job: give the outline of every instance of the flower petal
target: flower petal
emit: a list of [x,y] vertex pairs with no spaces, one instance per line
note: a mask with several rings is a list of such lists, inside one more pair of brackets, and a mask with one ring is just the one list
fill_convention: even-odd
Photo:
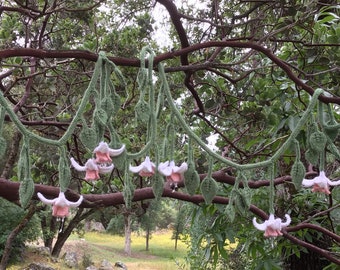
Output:
[[258,230],[265,231],[267,227],[267,224],[265,222],[261,224],[257,223],[255,216],[252,221],[253,221],[253,224]]
[[336,186],[340,185],[340,180],[336,181],[332,181],[328,179],[328,184],[331,186]]
[[309,187],[313,186],[314,182],[314,179],[309,180],[307,179],[303,179],[302,184],[304,187]]
[[71,163],[74,168],[78,171],[85,171],[86,169],[86,167],[84,166],[79,165],[74,159],[75,158],[70,158]]
[[137,173],[141,171],[144,167],[144,164],[142,163],[138,166],[131,166],[130,164],[129,169],[132,173]]
[[115,149],[109,148],[109,155],[112,156],[117,156],[121,154],[125,151],[125,145],[122,145],[122,147],[118,149]]
[[67,202],[67,206],[72,207],[77,207],[81,204],[83,200],[83,197],[82,194],[76,202],[73,202],[66,200]]
[[286,227],[290,225],[291,221],[291,217],[287,214],[285,214],[286,221],[285,222],[281,222],[281,226],[284,227]]
[[114,164],[112,164],[108,166],[98,166],[99,170],[99,173],[104,174],[106,174],[112,172],[112,171],[114,168]]
[[50,204],[48,205],[55,203],[55,202],[57,199],[58,198],[52,199],[48,199],[43,196],[39,191],[37,194],[37,195],[41,201],[45,204]]

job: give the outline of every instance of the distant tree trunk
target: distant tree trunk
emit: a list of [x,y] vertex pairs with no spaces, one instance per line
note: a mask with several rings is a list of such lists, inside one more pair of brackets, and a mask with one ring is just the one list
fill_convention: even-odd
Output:
[[149,251],[149,247],[150,233],[150,228],[148,227],[146,231],[146,251]]
[[129,256],[131,256],[131,235],[132,231],[131,226],[132,221],[131,218],[131,213],[127,212],[125,212],[124,215],[124,221],[125,235],[125,239],[124,252]]
[[176,232],[175,239],[175,250],[177,250],[178,243],[179,233]]
[[61,250],[65,243],[68,238],[72,232],[73,229],[83,220],[92,214],[97,210],[94,208],[88,211],[82,215],[82,213],[84,209],[83,208],[79,208],[75,216],[64,230],[58,234],[58,237],[51,254],[55,257],[59,257]]
[[12,248],[12,244],[17,235],[22,231],[33,216],[35,212],[35,206],[31,204],[29,208],[28,212],[26,215],[18,225],[13,230],[9,235],[5,244],[5,245],[2,258],[0,264],[0,270],[5,270],[9,260]]
[[22,137],[22,135],[19,131],[15,131],[13,135],[13,139],[11,144],[10,145],[8,150],[8,154],[6,154],[6,162],[3,169],[1,174],[1,178],[9,179],[12,173],[12,170],[16,161],[18,153],[19,153],[20,142]]
[[46,247],[52,250],[53,241],[56,230],[56,220],[55,218],[51,218],[48,222],[48,220],[44,215],[41,219],[41,226],[43,235],[44,245]]

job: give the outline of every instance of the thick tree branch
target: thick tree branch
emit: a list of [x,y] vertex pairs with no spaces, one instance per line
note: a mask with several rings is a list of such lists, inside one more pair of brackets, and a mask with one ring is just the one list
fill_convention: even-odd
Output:
[[[305,247],[323,256],[334,263],[340,263],[340,260],[333,256],[331,252],[320,248],[312,244],[308,243],[293,236],[288,233],[305,228],[309,228],[317,230],[326,234],[333,238],[336,242],[340,240],[338,236],[327,230],[316,225],[304,223],[302,223],[293,227],[289,227],[285,230],[283,230],[283,236],[294,243]],[[105,194],[84,194],[84,200],[80,207],[85,208],[92,208],[108,206],[124,205],[124,198],[121,192]],[[9,181],[5,179],[0,179],[0,197],[3,197],[11,201],[18,201],[19,197],[18,195],[19,183]],[[173,198],[179,200],[190,202],[196,204],[204,203],[204,197],[201,195],[194,195],[192,196],[188,194],[180,192],[175,192],[170,188],[166,186],[163,192],[163,197]],[[154,199],[154,195],[151,187],[136,189],[133,197],[133,201],[138,201],[150,199]],[[41,192],[47,197],[53,198],[58,196],[59,192],[59,188],[45,185],[35,184],[35,192]],[[268,215],[262,210],[254,205],[251,205],[249,209],[252,213],[264,220],[268,219]],[[213,203],[227,205],[230,200],[226,197],[217,196],[213,199]],[[78,199],[79,195],[72,191],[67,191],[66,195],[69,200],[74,201]],[[36,194],[33,199],[38,200]]]
[[[215,47],[223,47],[252,49],[262,53],[270,59],[279,67],[280,67],[293,82],[312,96],[314,92],[314,89],[299,78],[293,71],[289,65],[275,55],[271,50],[253,42],[246,42],[240,41],[228,40],[226,41],[209,41],[204,43],[194,44],[184,48],[174,51],[161,54],[155,57],[154,62],[155,65],[160,62],[177,57],[206,48]],[[71,58],[82,59],[92,61],[97,61],[98,55],[89,51],[79,50],[45,50],[26,48],[10,48],[12,49],[0,50],[0,58],[16,57],[20,56],[24,57],[51,58]],[[139,59],[135,59],[119,57],[107,57],[118,66],[124,66],[139,67],[140,63]],[[340,97],[334,96],[328,96],[322,95],[318,98],[325,103],[334,103],[340,105]]]

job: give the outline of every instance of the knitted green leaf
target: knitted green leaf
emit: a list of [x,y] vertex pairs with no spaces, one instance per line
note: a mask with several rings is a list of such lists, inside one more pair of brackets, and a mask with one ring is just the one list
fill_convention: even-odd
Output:
[[116,168],[121,171],[123,171],[126,165],[127,154],[125,150],[123,153],[118,156],[115,156],[111,157],[112,161],[113,165],[114,163],[115,168]]
[[121,97],[115,92],[113,92],[111,96],[113,107],[113,115],[117,113],[119,110],[121,106]]
[[333,125],[328,125],[324,127],[324,130],[326,134],[331,140],[332,141],[333,141],[337,138],[339,130],[337,126]]
[[19,190],[19,195],[20,203],[23,208],[27,208],[32,197],[34,193],[34,182],[32,178],[24,178],[24,180],[20,183]]
[[141,69],[143,68],[139,69],[139,71],[137,75],[137,81],[139,89],[141,89],[143,91],[147,85],[147,78],[146,69]]
[[130,209],[132,204],[132,200],[133,196],[130,188],[129,185],[125,185],[123,191],[124,203],[125,201],[126,208]]
[[29,157],[28,146],[27,148],[25,141],[21,149],[18,162],[18,171],[17,173],[19,181],[24,181],[22,180],[28,177],[29,177],[30,164]]
[[97,142],[102,141],[104,136],[105,130],[105,126],[102,125],[96,122],[94,124],[93,122],[93,127],[92,127],[95,131],[97,135]]
[[6,140],[1,136],[0,137],[0,158],[3,157],[6,152],[7,144]]
[[212,203],[213,199],[215,196],[217,192],[218,187],[216,182],[213,178],[209,177],[205,177],[202,182],[201,185],[200,189],[206,203],[207,204],[208,204]]
[[233,203],[229,203],[226,207],[224,212],[228,218],[231,223],[234,221],[236,215],[234,207],[232,204]]
[[150,116],[150,107],[148,103],[145,100],[141,99],[137,102],[137,103],[135,107],[135,112],[137,120],[140,121],[145,124],[146,123],[148,123]]
[[319,131],[316,131],[311,134],[309,139],[310,145],[311,148],[317,152],[320,152],[324,150],[326,145],[327,139],[324,133]]
[[94,115],[94,119],[100,126],[105,127],[108,120],[108,116],[106,112],[101,108],[99,108],[95,110]]
[[319,153],[314,150],[310,148],[311,149],[308,149],[305,153],[305,157],[308,162],[315,166],[318,165],[319,159]]
[[161,177],[156,171],[156,173],[152,179],[153,179],[152,186],[153,193],[156,199],[157,199],[161,198],[164,190],[164,181],[163,177]]
[[60,190],[63,192],[65,192],[70,184],[71,174],[70,166],[68,160],[66,156],[66,150],[63,149],[61,152],[59,160],[58,168],[59,174],[59,178]]
[[306,170],[304,165],[300,160],[296,160],[292,166],[290,174],[291,174],[292,180],[293,183],[297,191],[298,190],[301,188],[301,185],[306,173]]
[[247,215],[250,205],[250,201],[251,197],[249,193],[243,190],[238,190],[237,195],[236,197],[235,195],[235,200],[234,202],[236,210],[242,215]]
[[195,167],[195,165],[193,161],[189,161],[188,163],[188,167],[187,171],[184,172],[184,183],[187,191],[190,195],[194,195],[200,184],[200,180],[199,175],[196,170]]
[[327,146],[328,150],[337,158],[335,159],[340,159],[340,153],[338,149],[334,144],[335,143],[329,143]]
[[97,139],[97,135],[96,131],[92,128],[89,128],[87,127],[85,125],[80,133],[79,137],[84,146],[91,150],[92,150],[96,147],[98,143]]
[[107,116],[107,118],[110,118],[112,116],[114,109],[114,104],[111,98],[109,97],[105,97],[101,102],[101,108],[106,112]]

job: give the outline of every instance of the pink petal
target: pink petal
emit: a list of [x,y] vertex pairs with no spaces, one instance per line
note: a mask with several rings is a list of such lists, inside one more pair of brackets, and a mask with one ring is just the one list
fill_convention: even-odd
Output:
[[94,181],[100,179],[99,174],[97,170],[86,170],[85,180],[89,180]]
[[68,206],[60,207],[62,206],[53,205],[52,210],[52,216],[64,218],[65,217],[69,214],[69,208]]
[[150,172],[147,170],[141,170],[139,173],[140,176],[143,177],[150,177],[154,175],[154,168],[152,172]]
[[96,160],[94,160],[98,163],[110,163],[112,162],[112,158],[111,160],[109,153],[96,152],[95,155],[96,153]]
[[172,173],[170,176],[166,177],[167,181],[175,182],[179,182],[181,179],[181,174],[179,173]]
[[328,194],[328,195],[332,193],[330,191],[327,185],[327,187],[322,187],[317,184],[314,184],[312,190],[312,192],[318,192]]
[[274,229],[269,226],[267,226],[267,227],[264,234],[265,237],[274,237],[281,236],[282,234],[280,230]]

